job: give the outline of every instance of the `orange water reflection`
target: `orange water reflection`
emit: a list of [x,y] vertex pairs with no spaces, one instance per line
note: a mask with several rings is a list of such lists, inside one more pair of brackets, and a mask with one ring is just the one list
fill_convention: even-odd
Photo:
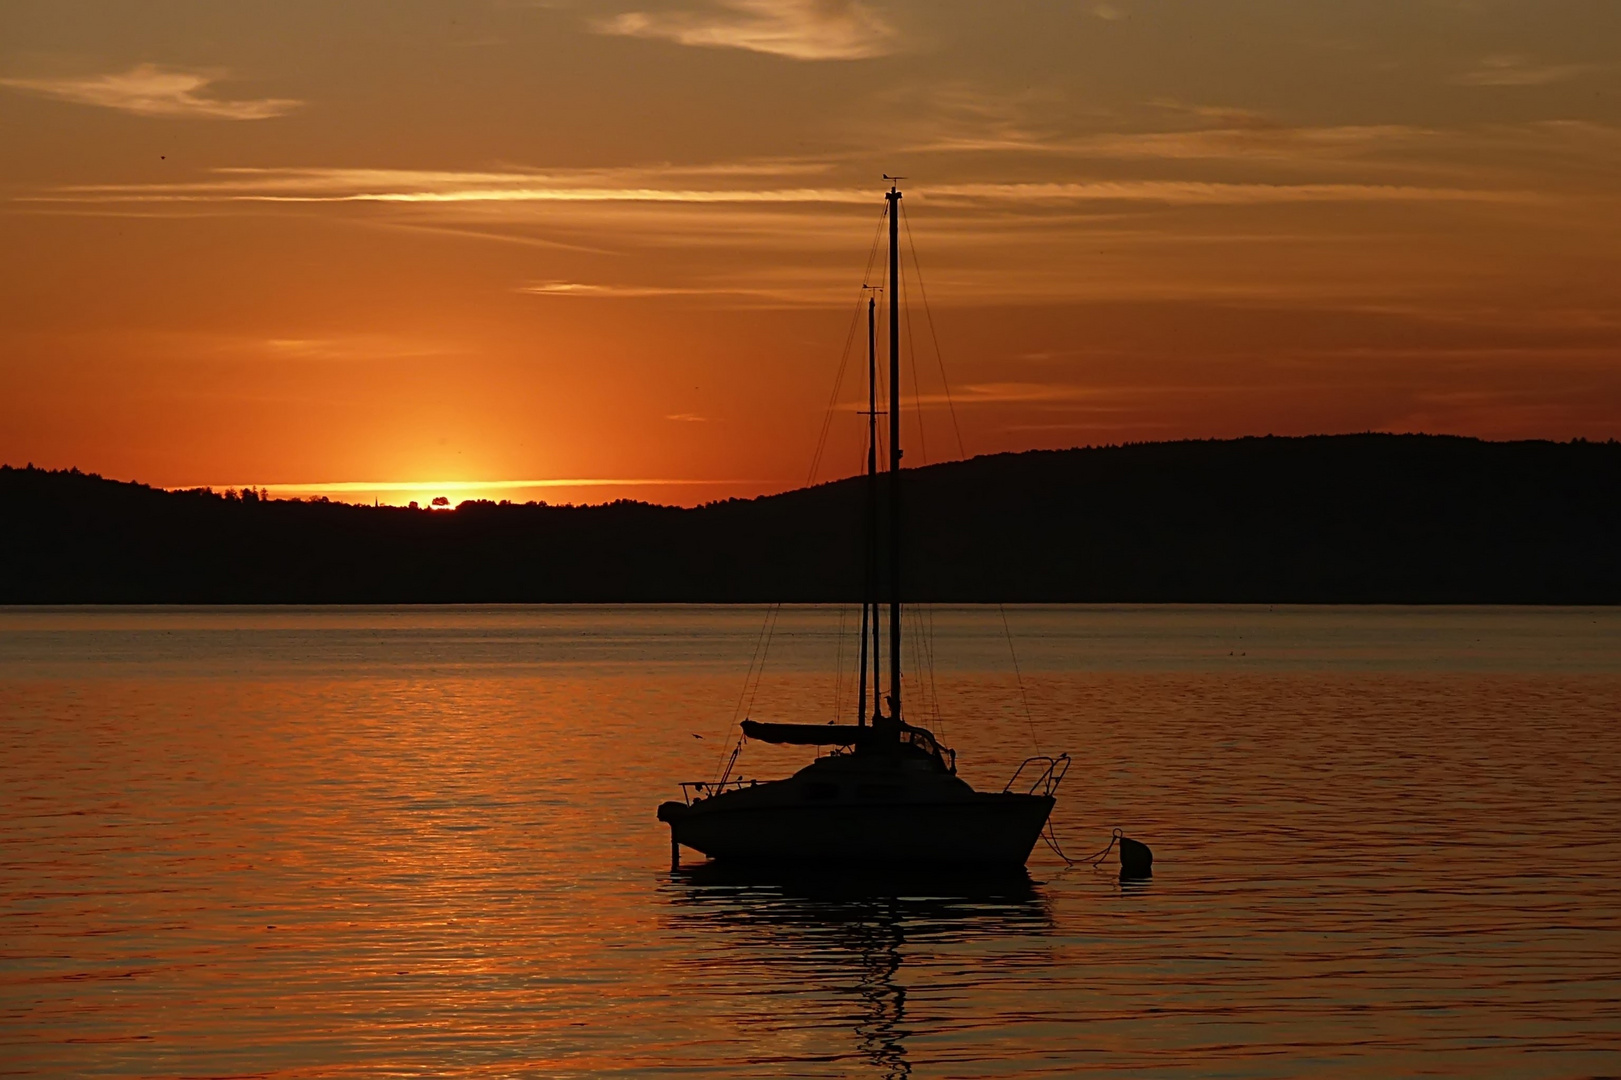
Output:
[[[1067,1073],[1564,1075],[1606,1072],[1621,1046],[1616,957],[1621,954],[1617,764],[1621,762],[1621,615],[1598,612],[1279,613],[1211,610],[1015,611],[1033,717],[1027,723],[1008,672],[996,668],[995,613],[940,613],[938,706],[971,781],[998,786],[1036,739],[1081,758],[1055,819],[1065,846],[1090,851],[1118,823],[1155,843],[1156,878],[1127,890],[1106,870],[1064,869],[1039,848],[1027,880],[979,886],[742,879],[690,868],[672,876],[655,803],[718,761],[759,616],[757,611],[505,609],[500,611],[0,613],[0,761],[3,1059],[19,1075],[704,1075],[917,1076]],[[831,707],[837,612],[791,612],[754,715],[817,720]],[[745,756],[748,776],[792,767],[798,750]]]

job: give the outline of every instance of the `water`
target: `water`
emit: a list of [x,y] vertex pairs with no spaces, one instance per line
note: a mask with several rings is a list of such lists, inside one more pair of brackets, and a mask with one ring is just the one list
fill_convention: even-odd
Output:
[[[24,1076],[1042,1076],[1589,1076],[1621,1073],[1621,781],[1621,613],[1613,610],[1010,608],[1024,694],[995,608],[934,610],[934,677],[912,688],[912,719],[935,710],[970,782],[996,789],[1035,747],[1077,757],[1053,819],[1072,856],[1102,847],[1115,825],[1155,847],[1153,881],[1122,884],[1111,866],[1069,868],[1038,846],[1027,883],[865,892],[825,881],[740,881],[669,871],[668,835],[653,810],[681,781],[712,776],[724,751],[764,612],[753,608],[0,611],[0,1073]],[[785,609],[750,715],[822,723],[853,694],[837,609]],[[804,760],[803,750],[749,748],[744,774],[775,775]]]

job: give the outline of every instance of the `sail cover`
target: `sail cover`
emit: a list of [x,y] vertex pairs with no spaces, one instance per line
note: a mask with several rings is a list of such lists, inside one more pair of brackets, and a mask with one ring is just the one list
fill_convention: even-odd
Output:
[[824,746],[828,745],[853,746],[873,739],[876,735],[875,728],[849,725],[821,725],[766,723],[744,720],[741,726],[746,737],[759,741],[776,744]]

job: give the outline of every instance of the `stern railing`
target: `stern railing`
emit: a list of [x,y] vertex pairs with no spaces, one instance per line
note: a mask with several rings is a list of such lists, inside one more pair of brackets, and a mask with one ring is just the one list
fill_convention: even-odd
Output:
[[685,782],[680,784],[685,802],[690,805],[695,801],[704,799],[721,793],[728,790],[735,790],[756,785],[759,781],[740,778],[723,782],[706,781],[696,782]]

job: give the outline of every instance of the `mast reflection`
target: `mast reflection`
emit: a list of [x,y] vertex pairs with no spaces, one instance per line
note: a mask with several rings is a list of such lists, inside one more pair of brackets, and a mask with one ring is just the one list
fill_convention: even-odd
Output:
[[[1048,902],[1024,869],[977,876],[901,871],[884,872],[739,866],[710,863],[671,872],[664,890],[671,907],[671,930],[695,945],[683,962],[700,970],[692,985],[708,988],[737,1009],[739,1024],[766,1024],[773,1033],[842,1028],[854,1041],[850,1051],[824,1045],[814,1058],[889,1080],[912,1075],[906,1041],[930,1025],[927,1014],[909,1014],[904,972],[907,962],[949,963],[955,946],[1009,937],[1044,937],[1054,926]],[[1045,950],[1020,959],[1045,963]],[[965,967],[977,966],[979,958],[964,956]],[[770,999],[771,1008],[761,1011],[761,997]]]

